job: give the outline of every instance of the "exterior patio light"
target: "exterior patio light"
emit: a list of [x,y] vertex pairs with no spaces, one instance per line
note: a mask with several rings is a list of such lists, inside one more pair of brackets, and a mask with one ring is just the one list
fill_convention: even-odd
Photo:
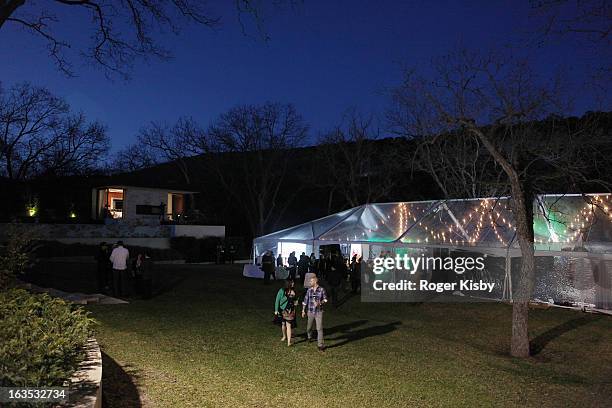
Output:
[[36,205],[34,204],[33,204],[26,207],[27,209],[27,213],[29,217],[35,217],[37,214],[38,213],[38,209]]

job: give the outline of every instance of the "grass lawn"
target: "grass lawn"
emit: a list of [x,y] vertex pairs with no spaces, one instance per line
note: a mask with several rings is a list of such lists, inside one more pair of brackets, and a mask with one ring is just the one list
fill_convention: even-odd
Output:
[[[612,318],[559,309],[533,310],[530,316],[531,337],[539,352],[527,361],[508,357],[511,311],[508,305],[493,303],[456,304],[367,304],[353,297],[338,309],[328,308],[324,320],[327,352],[317,352],[316,343],[307,343],[300,337],[292,348],[280,342],[280,328],[271,324],[274,298],[278,285],[264,286],[260,280],[242,278],[240,266],[167,265],[160,274],[178,280],[172,288],[150,300],[136,300],[127,305],[88,306],[99,324],[97,337],[104,353],[104,394],[106,406],[209,407],[472,407],[476,406],[593,407],[612,406]],[[297,333],[303,335],[306,323],[299,319]]]

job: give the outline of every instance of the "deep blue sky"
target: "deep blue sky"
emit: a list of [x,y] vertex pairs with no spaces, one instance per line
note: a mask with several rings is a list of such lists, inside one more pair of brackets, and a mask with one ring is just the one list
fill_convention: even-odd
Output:
[[[192,116],[205,125],[219,114],[236,105],[272,101],[293,103],[311,126],[313,135],[332,127],[349,108],[382,116],[388,101],[383,90],[400,83],[403,67],[426,65],[432,57],[444,54],[459,46],[486,50],[511,47],[517,53],[530,55],[542,76],[551,75],[558,69],[564,69],[576,92],[575,113],[602,108],[590,95],[578,92],[588,80],[587,69],[596,62],[580,42],[562,40],[549,42],[542,46],[526,42],[538,25],[530,16],[529,2],[453,1],[305,1],[295,8],[265,10],[265,29],[270,38],[267,42],[257,37],[255,30],[249,29],[250,36],[245,36],[237,22],[231,1],[211,3],[211,9],[223,16],[223,25],[215,31],[202,27],[190,27],[177,36],[169,34],[161,40],[174,54],[173,60],[137,64],[128,83],[122,80],[108,81],[100,70],[80,66],[81,62],[76,60],[78,78],[67,78],[58,72],[44,49],[44,43],[20,29],[5,25],[0,33],[0,77],[4,87],[23,80],[46,86],[69,101],[74,109],[84,111],[89,118],[102,120],[108,127],[114,150],[133,142],[139,128],[152,120],[173,122],[182,115]],[[76,17],[60,11],[63,33],[73,38],[83,38],[89,20]]]

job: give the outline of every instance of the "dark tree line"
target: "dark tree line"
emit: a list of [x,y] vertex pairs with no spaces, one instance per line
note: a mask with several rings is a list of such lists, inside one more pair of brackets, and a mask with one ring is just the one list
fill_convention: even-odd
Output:
[[151,123],[139,132],[137,143],[119,152],[114,164],[119,171],[131,171],[160,162],[170,162],[181,176],[182,182],[195,188],[207,189],[201,185],[214,180],[215,194],[224,196],[245,218],[250,226],[251,235],[259,235],[277,229],[287,210],[297,200],[321,201],[319,195],[324,195],[327,213],[359,205],[365,202],[375,202],[393,195],[400,182],[398,163],[394,155],[399,153],[387,143],[378,143],[378,132],[369,119],[350,114],[349,121],[321,135],[313,146],[308,146],[308,126],[293,106],[274,103],[238,106],[221,115],[205,129],[193,119],[181,118],[174,125]]

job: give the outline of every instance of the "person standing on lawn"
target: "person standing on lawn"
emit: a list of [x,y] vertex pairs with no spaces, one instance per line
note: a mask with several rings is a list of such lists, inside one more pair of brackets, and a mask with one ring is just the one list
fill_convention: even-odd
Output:
[[123,245],[123,241],[118,241],[109,258],[112,264],[113,288],[113,296],[124,296],[128,285],[128,264],[129,252]]
[[308,315],[307,328],[307,337],[309,342],[312,341],[311,333],[313,321],[316,322],[317,338],[317,345],[320,352],[325,350],[323,338],[323,307],[327,302],[327,295],[325,289],[318,284],[318,279],[315,275],[310,278],[310,286],[305,295],[302,305],[302,318]]
[[329,269],[325,278],[330,287],[331,297],[332,304],[336,307],[338,300],[338,294],[340,286],[344,277],[346,273],[346,268],[342,256],[334,254],[331,261]]
[[106,242],[104,241],[100,243],[96,257],[97,265],[97,283],[98,291],[101,293],[105,292],[110,285],[111,280],[112,282],[111,271],[111,264],[109,260],[110,250]]
[[262,257],[261,263],[262,265],[262,269],[264,273],[264,284],[270,284],[270,277],[274,275],[275,268],[274,263],[275,263],[275,259],[271,251],[267,251]]
[[295,255],[295,252],[291,252],[288,258],[289,274],[289,278],[295,280],[296,276],[297,267],[298,261]]
[[287,340],[287,346],[292,346],[292,329],[296,327],[296,312],[297,298],[294,286],[294,281],[288,278],[285,282],[284,288],[280,288],[275,299],[275,315],[282,316],[282,321],[281,326],[282,336],[281,341]]
[[302,286],[304,283],[305,276],[309,269],[310,257],[306,256],[304,252],[303,251],[298,262],[297,267],[297,271],[301,280]]

